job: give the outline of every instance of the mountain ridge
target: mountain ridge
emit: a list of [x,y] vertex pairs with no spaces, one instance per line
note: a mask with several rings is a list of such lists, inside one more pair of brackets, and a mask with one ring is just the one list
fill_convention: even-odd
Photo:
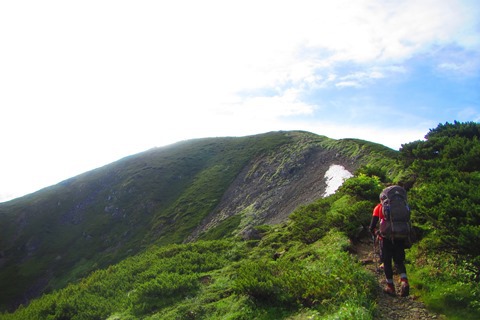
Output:
[[[478,319],[480,288],[479,213],[480,123],[456,121],[439,125],[425,135],[425,139],[404,144],[398,152],[380,145],[357,139],[335,140],[300,131],[276,132],[241,138],[219,138],[186,142],[161,152],[153,151],[130,157],[128,163],[115,164],[81,177],[75,177],[48,193],[40,192],[18,206],[0,206],[0,224],[5,232],[0,234],[0,304],[14,313],[0,313],[2,319],[327,319],[378,319],[419,318]],[[378,202],[378,194],[391,183],[403,185],[408,191],[413,231],[411,248],[406,252],[410,297],[385,300],[381,289],[383,277],[377,278],[362,265],[371,244],[367,227],[371,219],[371,210]],[[340,159],[360,168],[333,193],[317,198],[305,177],[310,178],[316,191],[325,168],[330,164],[326,178],[330,179],[334,167],[343,170]],[[296,201],[295,195],[311,194],[317,199],[293,209],[285,222],[269,225],[262,224],[286,209],[283,197]],[[328,157],[315,157],[324,152]]]
[[126,157],[115,162],[71,178],[29,195],[0,204],[0,221],[7,231],[1,236],[0,279],[7,287],[0,295],[2,308],[12,308],[33,298],[81,278],[93,270],[107,266],[143,250],[153,244],[160,245],[192,241],[213,230],[222,229],[221,234],[230,235],[234,232],[248,234],[252,227],[262,224],[274,224],[285,220],[296,207],[322,196],[325,190],[324,175],[331,164],[343,165],[351,173],[364,164],[377,161],[393,162],[396,152],[384,146],[355,139],[334,140],[303,131],[281,131],[236,138],[208,138],[188,140]]

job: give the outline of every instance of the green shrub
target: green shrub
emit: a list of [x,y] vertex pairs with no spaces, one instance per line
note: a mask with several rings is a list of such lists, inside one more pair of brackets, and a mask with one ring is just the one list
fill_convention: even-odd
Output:
[[456,122],[452,124],[447,123],[431,130],[426,136],[426,140],[416,142],[402,146],[401,151],[405,158],[409,159],[410,168],[417,176],[416,182],[410,193],[410,202],[412,209],[414,221],[427,229],[435,232],[435,236],[440,241],[432,242],[437,245],[431,250],[444,250],[460,254],[476,267],[476,280],[480,281],[480,248],[477,244],[480,240],[480,190],[478,186],[480,182],[480,161],[480,124],[471,122],[464,123]]
[[475,280],[475,269],[468,260],[463,260],[454,254],[443,251],[432,250],[434,241],[431,236],[423,239],[420,243],[409,250],[407,256],[409,260],[416,261],[409,268],[411,283],[421,294],[423,299],[429,308],[446,315],[453,319],[478,319],[478,314],[480,314],[480,283]]
[[377,177],[371,177],[361,174],[345,181],[335,194],[326,198],[320,199],[308,205],[297,208],[290,216],[292,223],[289,227],[293,237],[305,243],[312,243],[322,238],[330,229],[335,228],[344,232],[351,238],[356,237],[359,231],[365,229],[368,225],[371,219],[372,210],[378,201],[378,196],[382,189],[382,185]]
[[355,172],[355,176],[358,176],[363,175],[369,177],[377,177],[380,181],[384,183],[388,182],[387,171],[385,168],[379,167],[374,165],[370,165],[368,164],[366,165],[361,167]]
[[378,202],[379,198],[379,195],[383,188],[383,186],[380,181],[379,177],[375,176],[368,176],[362,173],[356,176],[346,180],[337,192],[349,195],[359,200],[363,200],[375,202]]
[[131,295],[130,302],[134,313],[139,315],[151,312],[180,301],[188,296],[193,296],[199,288],[198,275],[193,274],[163,273],[158,275],[150,281],[142,283],[134,289]]
[[[248,260],[240,265],[234,285],[235,291],[239,294],[247,294],[263,305],[270,305],[293,308],[300,306],[317,308],[325,312],[329,309],[325,306],[339,306],[352,299],[359,301],[367,301],[372,297],[375,286],[373,279],[345,250],[348,245],[348,240],[337,231],[330,231],[322,240],[311,245],[298,244],[295,248],[290,248],[276,260],[265,257],[261,260]],[[370,311],[370,307],[367,302],[363,307]]]
[[45,295],[33,301],[29,306],[19,308],[14,314],[2,314],[2,319],[105,319],[111,315],[126,315],[138,318],[151,312],[174,305],[189,297],[196,295],[201,286],[201,282],[209,272],[221,269],[238,257],[238,252],[241,248],[229,241],[199,241],[191,244],[181,245],[171,245],[159,248],[153,247],[144,253],[127,259],[118,264],[102,270],[98,270],[78,283],[70,285],[65,289]]
[[327,198],[319,200],[311,204],[305,206],[301,206],[292,213],[289,218],[292,223],[289,226],[289,230],[294,238],[308,244],[317,241],[323,237],[330,228],[326,220],[326,215],[332,204],[335,198],[332,196]]

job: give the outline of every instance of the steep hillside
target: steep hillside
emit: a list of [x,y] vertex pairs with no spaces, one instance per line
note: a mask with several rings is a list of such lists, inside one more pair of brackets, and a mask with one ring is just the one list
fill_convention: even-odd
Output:
[[334,140],[304,132],[274,132],[260,135],[238,138],[215,138],[191,140],[137,154],[21,198],[0,204],[0,222],[2,229],[0,236],[0,281],[2,288],[0,295],[1,309],[12,308],[50,290],[63,287],[95,270],[119,261],[140,251],[153,244],[161,245],[185,242],[200,238],[216,238],[241,233],[247,236],[253,225],[277,223],[285,220],[295,207],[321,197],[325,191],[325,172],[334,164],[343,166],[352,172],[361,165],[370,163],[394,166],[396,152],[385,147],[359,140]]

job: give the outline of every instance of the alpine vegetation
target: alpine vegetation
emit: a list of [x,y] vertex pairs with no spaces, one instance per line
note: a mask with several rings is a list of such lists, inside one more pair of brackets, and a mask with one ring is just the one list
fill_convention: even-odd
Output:
[[[480,312],[480,252],[477,244],[480,240],[480,125],[474,122],[441,124],[427,133],[424,140],[404,144],[398,152],[368,141],[353,139],[335,140],[301,131],[274,132],[241,138],[214,138],[191,140],[137,154],[24,197],[0,204],[0,284],[1,319],[371,319],[382,317],[379,300],[388,296],[379,290],[375,275],[368,271],[355,254],[359,241],[370,241],[369,226],[382,190],[391,185],[402,185],[408,198],[409,230],[411,244],[405,260],[409,284],[409,297],[396,296],[393,301],[422,301],[429,309],[450,319],[477,319]],[[395,223],[390,231],[399,231]]]

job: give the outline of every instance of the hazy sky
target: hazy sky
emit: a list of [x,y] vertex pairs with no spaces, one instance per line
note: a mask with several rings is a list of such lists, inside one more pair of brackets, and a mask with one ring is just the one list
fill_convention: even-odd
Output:
[[377,142],[397,149],[404,143],[422,139],[428,130],[448,121],[480,121],[480,2],[447,0],[373,0],[211,1],[207,0],[185,1],[60,0],[26,1],[0,1],[0,201],[31,192],[137,152],[191,138],[221,136],[241,136],[277,130],[304,130],[336,138],[354,137]]

